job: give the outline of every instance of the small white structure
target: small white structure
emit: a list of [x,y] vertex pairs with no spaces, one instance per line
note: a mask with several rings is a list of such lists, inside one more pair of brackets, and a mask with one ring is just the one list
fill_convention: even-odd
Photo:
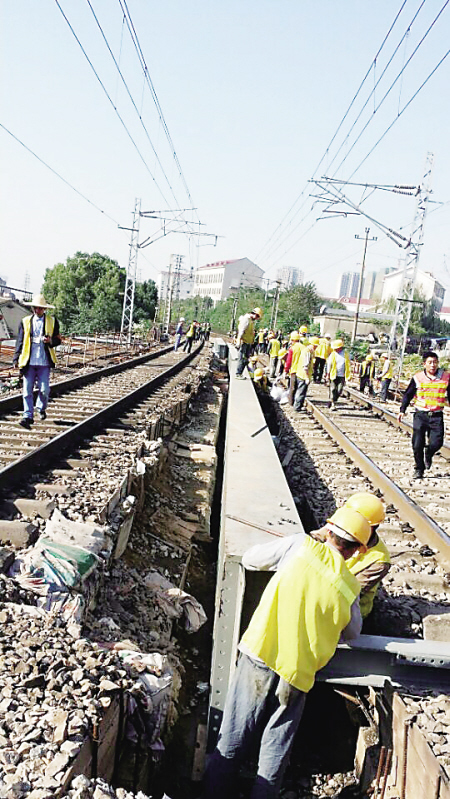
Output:
[[302,271],[295,267],[285,266],[278,269],[276,275],[276,281],[279,281],[281,291],[288,290],[295,286],[303,283],[304,279],[304,275]]
[[[172,272],[173,287],[175,292],[175,279],[179,280],[179,296],[171,298],[174,300],[177,299],[185,299],[193,295],[194,280],[192,272],[188,271],[184,272],[179,272],[179,277],[175,278],[175,273]],[[160,271],[156,280],[158,295],[158,304],[164,303],[167,295],[168,282],[169,278],[169,270]]]
[[[416,277],[416,285],[423,295],[426,300],[434,300],[437,312],[441,311],[443,305],[445,293],[445,289],[434,277],[431,272],[426,272],[418,269]],[[381,301],[385,302],[391,297],[398,298],[403,274],[403,269],[399,269],[385,276],[383,286]],[[407,274],[412,277],[413,268]]]
[[199,267],[194,271],[194,285],[193,294],[202,297],[210,297],[215,305],[237,291],[242,287],[249,287],[260,288],[263,270],[247,258],[223,261]]

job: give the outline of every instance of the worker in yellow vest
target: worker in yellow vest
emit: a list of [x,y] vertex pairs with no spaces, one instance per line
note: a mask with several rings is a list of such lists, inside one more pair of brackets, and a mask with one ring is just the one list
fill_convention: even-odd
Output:
[[227,799],[238,796],[237,781],[239,766],[256,741],[260,741],[257,777],[251,797],[278,797],[294,737],[301,718],[307,693],[313,688],[316,673],[328,663],[335,651],[340,638],[348,640],[357,636],[362,628],[359,601],[360,584],[347,568],[346,561],[366,545],[370,537],[370,525],[361,514],[350,508],[341,508],[327,521],[326,542],[322,543],[303,533],[276,539],[268,544],[254,547],[243,554],[242,565],[249,570],[274,571],[238,647],[240,651],[239,661],[228,692],[217,746],[211,757],[205,777],[205,799]]
[[237,340],[237,346],[239,350],[239,358],[236,373],[236,378],[245,379],[243,372],[247,364],[252,351],[255,338],[255,322],[261,318],[263,311],[259,308],[255,308],[250,312],[239,317]]
[[290,335],[290,342],[291,346],[286,359],[285,371],[289,377],[289,391],[288,400],[290,405],[293,406],[297,385],[297,369],[299,359],[304,349],[304,344],[301,339],[300,335],[297,331],[293,331]]
[[256,388],[258,392],[264,394],[268,393],[268,381],[267,377],[263,368],[256,368],[252,374],[252,378],[254,382]]
[[327,360],[327,380],[329,380],[330,392],[330,397],[329,406],[333,412],[337,407],[337,402],[342,393],[345,383],[350,377],[351,370],[349,357],[344,348],[344,343],[342,339],[335,339],[331,345],[332,351]]
[[275,336],[273,332],[269,332],[269,349],[270,367],[269,376],[271,379],[275,378],[278,361],[278,357],[281,346],[280,341]]
[[23,377],[23,415],[19,424],[29,430],[34,420],[33,393],[35,383],[37,384],[38,392],[36,408],[41,419],[45,419],[50,390],[50,371],[56,364],[55,348],[61,343],[58,320],[45,312],[55,307],[46,302],[45,297],[41,294],[33,296],[31,301],[23,304],[33,307],[33,315],[24,317],[20,323],[13,362],[15,366],[19,368]]
[[414,480],[423,478],[425,469],[431,469],[433,455],[442,447],[444,439],[444,429],[443,410],[446,398],[450,405],[450,374],[439,368],[439,362],[438,355],[432,351],[423,352],[424,369],[413,376],[403,396],[398,420],[401,421],[411,401],[415,398],[415,410],[413,422],[413,430],[412,445],[415,462]]
[[260,354],[264,352],[265,344],[264,346],[265,336],[265,330],[260,328],[257,333],[258,354],[259,353]]
[[331,336],[327,334],[319,339],[319,344],[316,349],[315,356],[313,376],[314,383],[321,383],[327,359],[331,352]]
[[380,397],[379,398],[381,402],[386,402],[388,397],[388,393],[393,374],[394,364],[388,353],[384,353],[380,355],[380,362],[381,369],[376,377],[381,383]]
[[367,386],[369,395],[373,396],[373,382],[375,371],[375,363],[373,354],[369,352],[366,356],[361,365],[360,380],[360,386],[359,390],[363,394]]
[[303,408],[309,385],[312,379],[314,364],[314,354],[319,342],[319,337],[311,337],[308,345],[304,346],[298,362],[296,371],[297,383],[293,406],[294,410],[300,412]]
[[278,376],[281,376],[283,374],[285,367],[286,359],[288,355],[288,347],[283,343],[279,351],[278,356]]

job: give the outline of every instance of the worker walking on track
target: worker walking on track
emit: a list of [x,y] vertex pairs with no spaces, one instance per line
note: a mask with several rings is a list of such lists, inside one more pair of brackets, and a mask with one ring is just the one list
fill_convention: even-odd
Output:
[[342,393],[346,381],[349,379],[351,370],[349,357],[344,348],[344,343],[342,339],[335,339],[331,345],[332,351],[327,360],[327,379],[330,385],[330,397],[329,406],[332,411],[336,410],[338,400]]
[[292,331],[290,335],[290,348],[287,355],[285,363],[285,373],[288,377],[289,381],[289,391],[288,400],[290,405],[293,406],[297,383],[297,375],[296,375],[299,358],[303,350],[304,346],[300,341],[300,334],[296,331]]
[[174,349],[175,353],[177,351],[181,341],[181,339],[183,335],[183,324],[185,321],[184,317],[180,317],[179,321],[176,328],[175,335],[175,340]]
[[326,364],[326,361],[331,352],[331,336],[327,333],[324,337],[320,338],[315,354],[314,368],[313,373],[313,379],[315,383],[321,383]]
[[255,321],[261,319],[263,311],[259,308],[255,308],[250,312],[244,315],[239,318],[237,338],[237,346],[239,350],[239,358],[236,373],[236,377],[244,379],[243,372],[248,362],[252,349],[255,337],[255,328],[254,330]]
[[309,344],[304,346],[299,358],[296,373],[297,383],[293,406],[294,410],[300,412],[303,408],[309,385],[312,379],[314,364],[314,354],[319,342],[319,337],[312,337]]
[[393,363],[387,352],[380,355],[381,369],[376,378],[381,381],[380,400],[382,402],[386,402],[388,397],[388,393],[393,374]]
[[205,778],[205,799],[230,799],[238,796],[237,782],[239,767],[255,741],[260,741],[257,775],[251,793],[251,799],[274,799],[278,796],[293,742],[303,711],[307,694],[313,686],[317,671],[324,667],[334,654],[341,635],[348,640],[357,636],[362,628],[359,601],[360,584],[347,568],[346,561],[367,544],[370,537],[370,525],[361,514],[350,508],[340,508],[326,523],[326,542],[322,543],[303,533],[277,539],[265,545],[254,547],[244,554],[242,562],[245,569],[274,571],[239,645],[240,653],[237,668],[228,691],[218,742],[209,762]]
[[33,296],[31,302],[23,303],[32,307],[33,311],[32,315],[24,317],[20,323],[13,361],[15,367],[19,368],[23,377],[23,415],[19,424],[29,430],[34,420],[33,393],[35,383],[38,388],[38,397],[35,405],[41,419],[45,419],[50,390],[50,371],[56,364],[56,358],[55,347],[62,343],[59,333],[59,323],[56,317],[48,315],[46,311],[55,307],[47,303],[43,294]]
[[375,363],[374,359],[373,354],[369,352],[366,356],[361,365],[360,380],[360,392],[363,394],[367,386],[369,395],[373,396],[373,382],[375,371]]
[[415,411],[413,421],[413,428],[412,445],[415,463],[414,480],[423,478],[425,469],[431,469],[433,456],[441,448],[444,441],[444,427],[443,410],[446,398],[450,404],[450,374],[439,368],[439,362],[438,355],[432,351],[423,352],[424,369],[413,376],[403,396],[397,420],[401,421],[411,401],[415,398]]
[[275,378],[278,362],[278,358],[279,352],[281,347],[280,342],[272,332],[269,336],[269,347],[270,367],[269,376],[271,379]]
[[196,320],[193,320],[186,333],[186,338],[183,349],[186,353],[186,350],[189,354],[191,351],[193,342],[195,338],[197,322]]

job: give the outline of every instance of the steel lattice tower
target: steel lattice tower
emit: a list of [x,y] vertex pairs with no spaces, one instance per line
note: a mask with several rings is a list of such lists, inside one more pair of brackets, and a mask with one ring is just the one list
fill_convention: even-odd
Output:
[[129,260],[127,269],[123,308],[121,326],[121,335],[126,336],[128,342],[131,341],[133,322],[133,315],[137,268],[137,260],[139,245],[138,241],[139,235],[140,213],[141,203],[141,199],[136,199],[133,217],[133,226],[131,229],[131,236]]
[[428,151],[422,183],[417,194],[417,207],[412,232],[404,262],[403,274],[397,299],[395,315],[390,334],[390,350],[392,350],[392,345],[398,334],[401,339],[400,359],[398,366],[401,373],[412,309],[421,247],[423,243],[424,227],[428,202],[431,192],[431,178],[434,156]]

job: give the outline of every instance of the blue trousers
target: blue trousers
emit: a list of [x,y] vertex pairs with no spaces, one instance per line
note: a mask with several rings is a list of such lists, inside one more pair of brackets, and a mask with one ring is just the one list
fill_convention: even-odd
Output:
[[35,366],[29,365],[26,369],[23,375],[23,417],[33,419],[34,412],[33,403],[33,389],[36,382],[38,390],[38,397],[36,403],[36,410],[41,411],[45,411],[48,403],[50,388],[49,384],[50,380],[50,366]]
[[293,406],[294,410],[299,411],[303,408],[307,393],[309,384],[304,380],[300,378],[297,378],[297,386],[294,398]]
[[176,336],[174,348],[175,353],[177,351],[179,346],[180,346],[180,342],[182,337],[182,334],[177,334]]
[[251,793],[251,799],[274,799],[278,796],[294,739],[304,708],[306,694],[290,685],[264,664],[258,664],[246,655],[241,654],[227,697],[217,746],[210,758],[205,776],[204,799],[230,799],[237,796],[237,783],[239,768],[256,739],[260,738],[260,745],[257,776]]

